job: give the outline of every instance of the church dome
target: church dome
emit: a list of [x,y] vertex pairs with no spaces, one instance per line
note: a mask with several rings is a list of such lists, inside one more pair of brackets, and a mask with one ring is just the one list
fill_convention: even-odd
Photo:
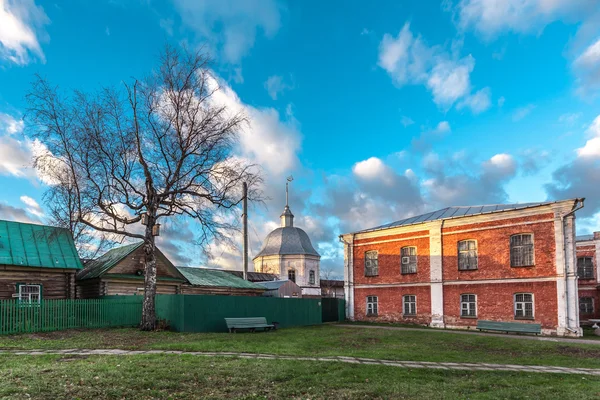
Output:
[[273,255],[306,255],[321,256],[314,248],[309,237],[305,231],[299,228],[291,226],[284,226],[276,229],[267,235],[262,248],[255,258]]

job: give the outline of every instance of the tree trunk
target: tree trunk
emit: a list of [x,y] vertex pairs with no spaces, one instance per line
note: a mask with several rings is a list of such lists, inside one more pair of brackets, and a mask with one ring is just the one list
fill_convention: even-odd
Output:
[[140,329],[144,331],[151,331],[156,329],[157,322],[155,306],[156,284],[156,268],[155,245],[155,239],[152,233],[152,229],[155,223],[154,217],[149,216],[147,226],[146,224],[144,249],[145,257],[145,285],[143,305],[142,318]]

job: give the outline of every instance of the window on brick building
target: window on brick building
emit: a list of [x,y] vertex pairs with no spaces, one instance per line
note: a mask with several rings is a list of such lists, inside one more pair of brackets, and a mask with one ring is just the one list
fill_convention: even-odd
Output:
[[377,316],[378,314],[378,297],[376,296],[367,296],[367,306],[366,315],[369,316]]
[[591,297],[583,297],[579,298],[579,303],[580,313],[583,314],[593,314],[594,312],[594,307],[593,298]]
[[416,311],[416,296],[414,295],[406,295],[404,296],[403,297],[403,315],[406,316],[414,316],[417,314]]
[[511,267],[534,266],[534,247],[533,234],[517,234],[510,237],[510,249]]
[[516,319],[534,319],[534,313],[533,294],[529,293],[518,293],[514,295],[514,315]]
[[365,253],[365,276],[377,276],[378,274],[378,252],[376,251],[368,251],[366,252]]
[[295,269],[289,269],[288,272],[288,279],[293,282],[296,282],[296,273]]
[[477,242],[474,240],[464,240],[458,242],[458,270],[476,270],[478,267],[478,259]]
[[401,250],[401,274],[412,274],[417,272],[417,247],[402,247]]
[[309,283],[310,285],[314,285],[315,283],[315,271],[311,270],[309,272]]
[[592,257],[578,257],[577,260],[577,273],[579,278],[584,279],[592,279],[594,278]]
[[477,313],[476,298],[476,294],[461,294],[461,317],[476,317]]

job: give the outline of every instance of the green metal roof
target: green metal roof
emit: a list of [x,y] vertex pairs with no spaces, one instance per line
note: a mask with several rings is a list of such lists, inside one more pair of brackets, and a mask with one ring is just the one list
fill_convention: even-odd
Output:
[[176,267],[189,282],[194,286],[225,287],[244,289],[260,289],[264,290],[264,287],[258,285],[221,270],[191,267]]
[[41,225],[0,220],[0,264],[30,267],[52,268],[79,269],[83,268],[71,234],[68,229]]
[[111,268],[123,259],[140,247],[145,242],[141,241],[140,242],[112,249],[107,252],[98,258],[87,263],[82,271],[78,273],[78,279],[88,279],[100,277]]

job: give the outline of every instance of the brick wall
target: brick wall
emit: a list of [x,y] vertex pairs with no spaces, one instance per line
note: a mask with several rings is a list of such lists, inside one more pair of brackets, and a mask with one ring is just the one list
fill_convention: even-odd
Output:
[[[431,299],[429,286],[415,286],[411,287],[398,287],[388,288],[384,287],[374,288],[365,288],[355,289],[355,319],[360,320],[376,321],[399,322],[422,324],[428,324],[431,320]],[[403,295],[415,295],[417,304],[417,316],[404,317],[402,311]],[[378,296],[378,315],[366,317],[366,304],[367,296]]]
[[[475,326],[477,319],[485,320],[506,321],[540,323],[544,329],[551,329],[557,326],[557,292],[556,281],[542,282],[508,283],[484,284],[448,285],[444,286],[444,304],[445,324],[452,326]],[[515,320],[514,315],[514,297],[515,293],[532,293],[534,297],[534,320]],[[477,301],[477,318],[467,318],[461,317],[460,308],[460,298],[461,294],[475,294]]]

